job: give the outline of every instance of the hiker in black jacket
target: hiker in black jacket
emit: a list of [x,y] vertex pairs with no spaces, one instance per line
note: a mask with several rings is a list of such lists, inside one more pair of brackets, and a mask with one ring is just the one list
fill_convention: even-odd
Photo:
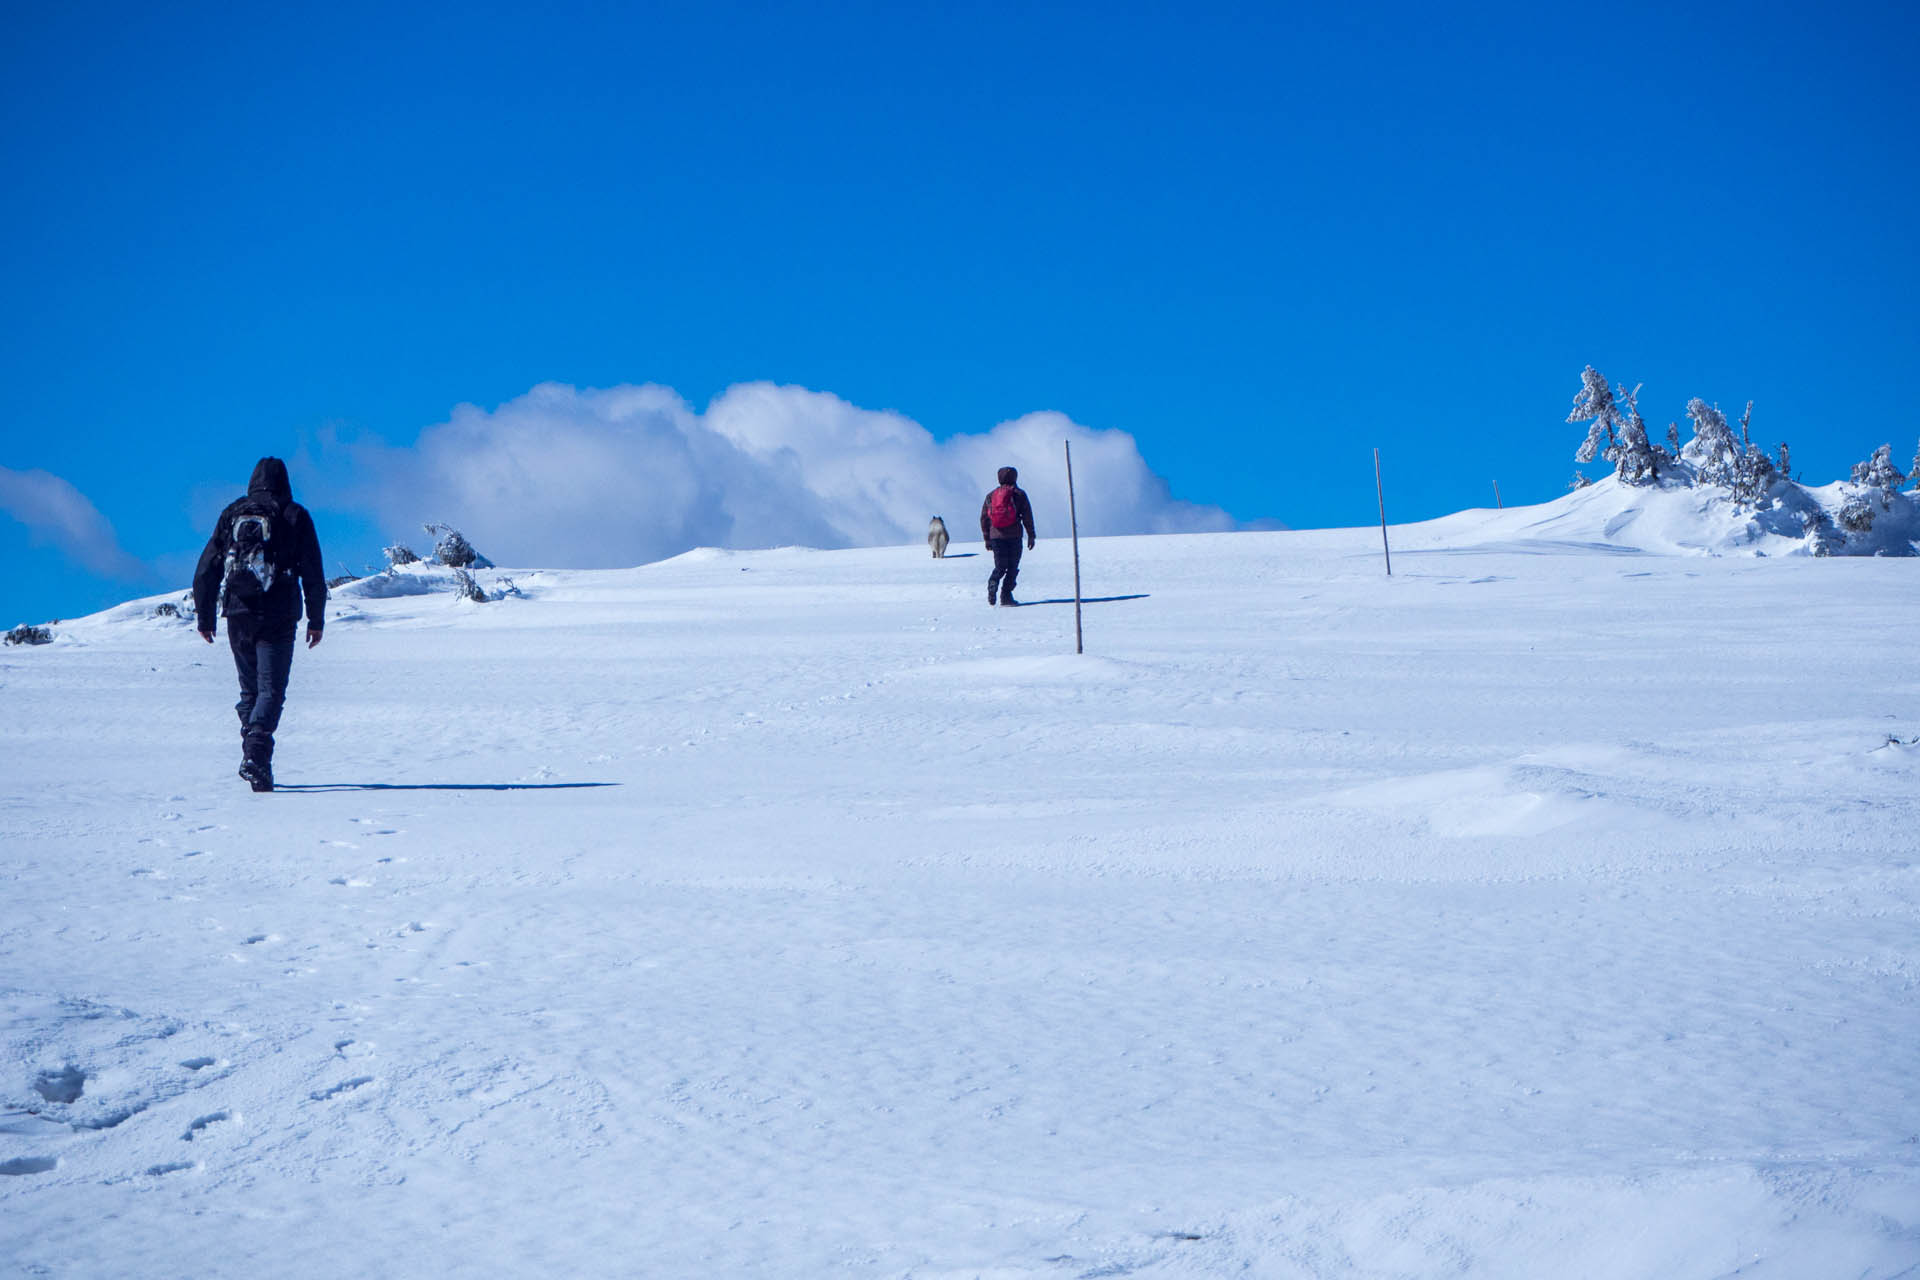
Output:
[[994,568],[988,582],[988,603],[1014,607],[1013,593],[1022,552],[1021,537],[1024,530],[1026,548],[1031,550],[1035,543],[1034,524],[1029,498],[1016,484],[1018,470],[1008,465],[997,472],[998,486],[988,494],[982,505],[980,523],[983,538],[994,559]]
[[236,708],[241,726],[243,754],[239,771],[255,791],[272,791],[273,736],[281,715],[304,598],[307,646],[312,649],[322,638],[327,591],[321,550],[310,514],[292,499],[286,466],[279,458],[265,457],[256,464],[246,495],[224,509],[198,562],[193,581],[194,606],[201,639],[213,643],[216,605],[221,603],[240,686]]

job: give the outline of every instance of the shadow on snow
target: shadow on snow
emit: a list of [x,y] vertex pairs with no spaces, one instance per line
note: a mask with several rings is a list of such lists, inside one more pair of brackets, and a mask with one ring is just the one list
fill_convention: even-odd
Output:
[[[1082,605],[1127,601],[1150,598],[1150,592],[1106,597],[1081,597]],[[1043,605],[1072,605],[1074,601],[1072,597],[1022,601],[1016,601],[1014,607],[1031,607]]]
[[612,782],[565,782],[561,783],[392,784],[380,783],[281,784],[276,786],[275,791],[309,793],[351,791],[404,791],[427,790],[466,791],[506,791],[591,788],[617,786],[623,784]]

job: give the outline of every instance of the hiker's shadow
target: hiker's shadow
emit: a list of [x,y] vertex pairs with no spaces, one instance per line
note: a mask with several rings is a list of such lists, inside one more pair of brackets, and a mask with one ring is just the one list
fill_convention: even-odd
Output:
[[974,558],[982,553],[970,552],[962,553],[949,553],[937,558],[948,560],[955,560],[965,558]]
[[[1103,603],[1122,602],[1150,598],[1150,592],[1106,597],[1082,597],[1080,601],[1082,605]],[[1016,607],[1031,607],[1043,605],[1070,605],[1076,602],[1071,597],[1021,601],[1016,602]]]
[[435,783],[413,784],[377,783],[343,783],[280,784],[275,787],[277,792],[311,793],[357,791],[523,791],[594,788],[623,785],[613,782],[513,783]]

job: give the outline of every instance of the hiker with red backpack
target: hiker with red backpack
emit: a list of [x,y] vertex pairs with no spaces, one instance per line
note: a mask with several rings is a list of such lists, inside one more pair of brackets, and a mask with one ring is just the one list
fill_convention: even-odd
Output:
[[1013,594],[1022,552],[1021,540],[1023,529],[1026,549],[1032,549],[1035,543],[1033,516],[1028,496],[1016,485],[1017,469],[1008,465],[997,472],[998,486],[987,495],[981,510],[980,522],[983,538],[994,559],[994,568],[989,580],[987,594],[989,605],[1016,606]]
[[246,494],[223,510],[197,565],[192,585],[198,634],[213,644],[217,606],[224,614],[240,687],[239,715],[243,752],[239,773],[258,792],[273,791],[273,735],[280,719],[304,600],[308,648],[321,642],[327,593],[321,550],[310,514],[293,500],[284,461],[268,456],[257,463]]

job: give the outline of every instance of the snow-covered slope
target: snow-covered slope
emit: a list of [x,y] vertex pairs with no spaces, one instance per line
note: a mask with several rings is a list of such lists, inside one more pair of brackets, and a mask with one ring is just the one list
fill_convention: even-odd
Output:
[[[1611,476],[1549,503],[1498,510],[1472,510],[1404,529],[1403,540],[1411,546],[1488,548],[1505,544],[1552,545],[1577,549],[1623,549],[1682,555],[1814,555],[1806,521],[1825,515],[1831,555],[1913,555],[1920,540],[1920,500],[1908,492],[1882,496],[1879,491],[1843,482],[1812,489],[1795,483],[1776,483],[1764,510],[1751,510],[1734,503],[1723,488],[1682,483],[1628,486]],[[1869,530],[1850,532],[1839,521],[1849,497],[1869,496],[1876,516]]]
[[230,663],[145,603],[62,627],[53,646],[1,651],[0,1260],[45,1276],[1394,1276],[1897,1277],[1920,1267],[1920,706],[1913,562],[1613,554],[1655,540],[1598,486],[1554,505],[1395,530],[1395,577],[1381,573],[1377,530],[1090,540],[1085,546],[1087,655],[1075,657],[1066,540],[1044,540],[1022,574],[1023,609],[989,610],[982,556],[931,561],[923,550],[705,552],[626,572],[507,571],[517,592],[487,605],[357,586],[337,598],[324,645],[296,659],[275,795],[253,796],[236,777]]

